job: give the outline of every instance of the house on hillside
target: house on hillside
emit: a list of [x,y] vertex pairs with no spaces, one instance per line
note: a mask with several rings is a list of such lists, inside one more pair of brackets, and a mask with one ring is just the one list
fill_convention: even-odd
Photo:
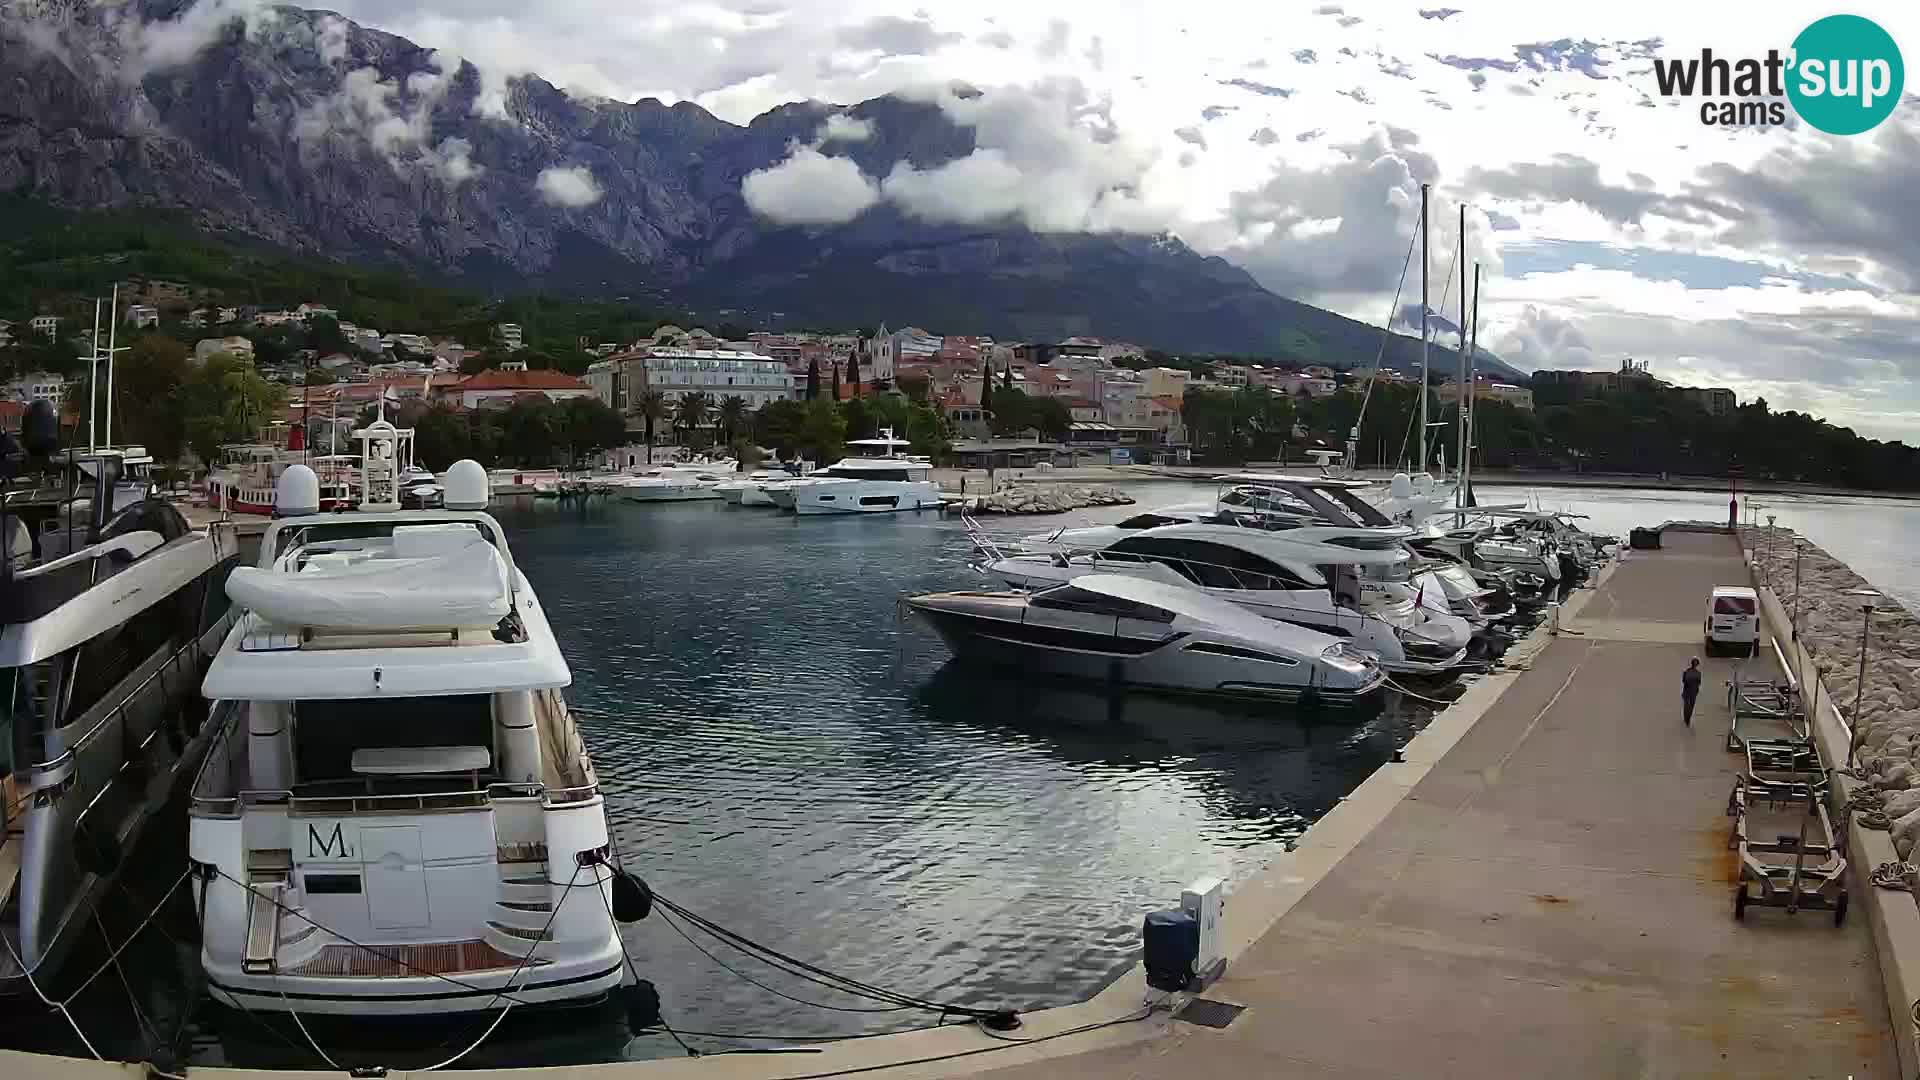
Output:
[[230,354],[251,362],[254,358],[254,345],[248,338],[241,336],[230,336],[226,337],[202,339],[196,343],[193,355],[194,364],[203,364],[212,356],[223,353]]
[[594,389],[579,377],[552,370],[513,370],[498,368],[481,372],[462,381],[449,395],[457,395],[462,408],[474,409],[490,402],[510,402],[524,394],[536,393],[556,402],[578,397],[596,397]]

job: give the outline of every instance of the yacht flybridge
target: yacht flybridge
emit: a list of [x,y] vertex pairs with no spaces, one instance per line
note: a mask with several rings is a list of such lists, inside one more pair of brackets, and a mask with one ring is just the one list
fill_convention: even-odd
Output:
[[0,474],[10,481],[27,456],[46,459],[62,483],[0,495],[0,669],[7,700],[0,714],[0,993],[48,992],[47,984],[77,940],[98,934],[90,915],[110,889],[131,846],[204,756],[212,733],[194,699],[194,685],[231,623],[221,579],[239,560],[236,533],[229,523],[193,530],[174,507],[151,496],[145,451],[127,446],[52,453],[56,419],[47,403],[35,403],[24,422],[26,455],[9,435],[0,435]]
[[442,1013],[596,997],[623,983],[623,953],[612,913],[609,839],[597,778],[562,692],[571,677],[537,597],[516,567],[501,526],[486,512],[488,477],[474,461],[459,461],[445,475],[443,509],[402,511],[397,480],[413,435],[382,420],[354,433],[362,444],[361,502],[356,512],[319,515],[315,477],[298,465],[284,472],[257,566],[235,570],[226,587],[241,615],[204,680],[218,739],[195,782],[190,811],[190,856],[204,879],[202,961],[215,999],[254,1010],[370,1015]]

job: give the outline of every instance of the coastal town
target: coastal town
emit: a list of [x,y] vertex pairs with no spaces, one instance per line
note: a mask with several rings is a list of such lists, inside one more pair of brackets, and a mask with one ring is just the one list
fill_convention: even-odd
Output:
[[[572,371],[530,344],[528,328],[505,321],[486,323],[484,341],[362,325],[329,304],[310,300],[282,308],[186,304],[193,291],[169,282],[129,282],[120,325],[98,331],[103,339],[125,342],[136,335],[166,333],[188,345],[193,366],[218,356],[234,357],[285,391],[274,421],[307,428],[307,439],[336,443],[369,408],[427,407],[465,414],[507,409],[518,402],[596,399],[624,418],[632,442],[712,445],[723,437],[720,403],[734,400],[732,422],[777,402],[848,401],[887,396],[910,399],[939,417],[937,449],[949,463],[965,467],[1040,462],[1182,465],[1209,454],[1196,401],[1218,394],[1287,404],[1287,430],[1263,443],[1269,454],[1342,445],[1349,411],[1327,408],[1342,393],[1367,397],[1380,387],[1417,388],[1417,378],[1395,369],[1347,361],[1304,364],[1292,359],[1173,356],[1139,344],[1090,336],[1020,342],[881,325],[866,333],[742,331],[733,336],[663,323],[635,341],[574,341]],[[1631,359],[1613,371],[1541,371],[1528,382],[1477,371],[1472,377],[1474,401],[1531,414],[1539,392],[1561,401],[1611,394],[1636,386],[1670,389],[1711,417],[1729,415],[1738,402],[1725,388],[1673,388]],[[0,392],[0,421],[16,424],[26,403],[44,398],[74,413],[84,371],[23,370],[17,359]],[[0,362],[19,344],[62,342],[74,353],[95,350],[95,328],[44,312],[16,322],[0,321]],[[1460,396],[1457,377],[1436,364],[1430,396],[1435,408],[1455,408]],[[657,428],[639,414],[652,396],[670,420]],[[994,405],[1009,390],[1035,407],[1018,413]],[[673,411],[689,395],[703,398],[689,425]]]

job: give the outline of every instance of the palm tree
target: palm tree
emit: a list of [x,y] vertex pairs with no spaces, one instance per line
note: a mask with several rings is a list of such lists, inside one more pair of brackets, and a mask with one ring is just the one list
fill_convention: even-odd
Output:
[[711,400],[706,393],[698,391],[685,393],[677,402],[676,413],[676,425],[687,430],[690,445],[694,433],[705,425],[711,406]]
[[726,395],[718,404],[718,422],[724,434],[727,445],[731,445],[747,413],[747,402],[741,395]]
[[647,456],[647,462],[650,466],[656,423],[667,416],[667,405],[663,392],[652,388],[639,394],[634,402],[634,410],[644,421]]

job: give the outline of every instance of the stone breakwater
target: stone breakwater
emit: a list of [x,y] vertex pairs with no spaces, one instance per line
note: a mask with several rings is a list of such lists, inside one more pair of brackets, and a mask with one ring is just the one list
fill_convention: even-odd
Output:
[[1090,507],[1133,504],[1133,499],[1112,486],[1052,485],[1019,485],[1006,488],[989,495],[965,497],[959,504],[966,512],[976,514],[1050,514]]
[[[1868,781],[1883,793],[1896,849],[1903,859],[1910,857],[1920,836],[1920,619],[1887,597],[1875,599],[1883,610],[1873,615],[1864,686],[1858,684],[1863,598],[1848,591],[1875,587],[1818,546],[1808,543],[1800,556],[1798,638],[1812,655],[1823,683],[1842,713],[1851,720],[1857,688],[1860,702],[1855,734],[1857,766]],[[1770,586],[1792,618],[1795,606],[1793,535],[1784,529],[1770,538],[1766,529],[1743,529],[1743,544],[1753,553],[1760,578]]]

